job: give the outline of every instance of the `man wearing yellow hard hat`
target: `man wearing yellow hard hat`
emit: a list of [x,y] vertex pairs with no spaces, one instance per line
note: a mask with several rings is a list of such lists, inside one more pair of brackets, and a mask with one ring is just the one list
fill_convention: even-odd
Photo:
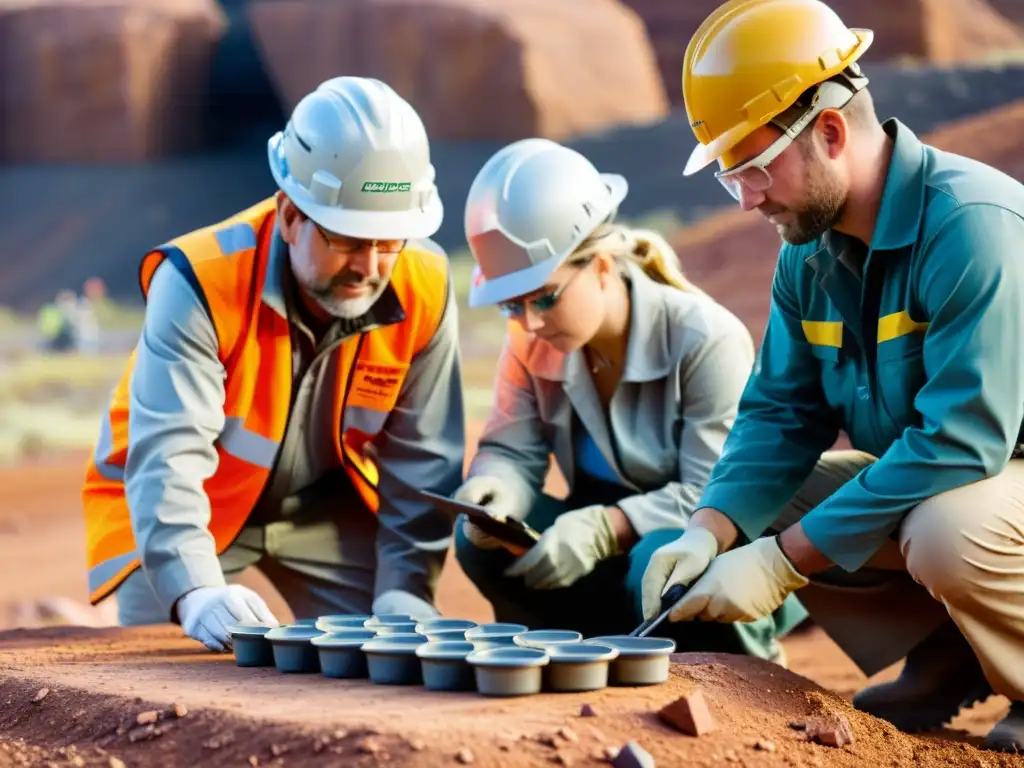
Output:
[[[904,123],[878,120],[858,61],[873,41],[872,31],[848,28],[828,6],[816,0],[730,0],[710,15],[687,46],[682,90],[697,145],[685,168],[687,176],[717,161],[716,175],[745,211],[755,209],[773,223],[784,241],[771,291],[771,310],[762,348],[740,404],[738,417],[686,533],[656,552],[644,576],[644,611],[651,616],[668,587],[684,583],[690,589],[671,611],[671,620],[751,621],[768,615],[795,589],[812,616],[868,675],[906,657],[899,680],[860,691],[853,704],[907,730],[934,729],[993,692],[1011,699],[1010,712],[986,738],[988,748],[1024,751],[1024,186],[989,166],[924,145]],[[829,451],[841,430],[849,435],[854,451]],[[690,535],[698,527],[715,535]]]

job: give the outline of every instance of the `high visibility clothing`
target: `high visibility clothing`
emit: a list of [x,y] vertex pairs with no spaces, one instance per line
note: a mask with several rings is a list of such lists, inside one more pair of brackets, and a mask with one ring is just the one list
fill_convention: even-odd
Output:
[[[223,553],[239,533],[269,479],[289,418],[293,383],[291,335],[288,321],[260,300],[276,218],[275,198],[270,198],[221,223],[189,233],[145,255],[140,266],[140,284],[145,297],[154,272],[166,258],[188,277],[207,307],[218,335],[220,360],[225,370],[225,426],[216,443],[219,461],[215,474],[204,483],[211,507],[209,526],[218,554]],[[339,387],[334,397],[337,455],[367,507],[376,512],[379,506],[377,466],[365,449],[383,427],[398,397],[412,359],[431,340],[444,312],[448,282],[446,258],[439,254],[409,246],[397,260],[390,280],[405,317],[392,325],[377,326],[342,341],[336,349]],[[129,391],[135,356],[133,352],[112,397],[109,413],[89,465],[83,491],[90,597],[94,605],[116,589],[140,564],[125,495],[125,470],[129,439]]]
[[[801,518],[802,530],[821,553],[849,572],[861,568],[919,504],[938,495],[1000,474],[1024,436],[1024,367],[1020,362],[1024,309],[1024,186],[996,169],[922,143],[908,127],[893,119],[882,124],[894,145],[871,244],[832,230],[806,245],[783,244],[772,288],[770,313],[755,372],[747,383],[736,420],[699,504],[725,512],[749,540],[762,536],[808,477],[819,458],[844,430],[855,448],[879,459]],[[963,508],[965,521],[976,511]]]
[[793,105],[804,91],[835,76],[858,60],[870,46],[874,36],[872,30],[848,28],[833,10],[818,0],[729,0],[709,15],[692,37],[685,52],[681,85],[690,125],[698,141],[684,169],[686,176],[695,173],[717,159],[727,169],[744,160],[730,151],[746,137]]

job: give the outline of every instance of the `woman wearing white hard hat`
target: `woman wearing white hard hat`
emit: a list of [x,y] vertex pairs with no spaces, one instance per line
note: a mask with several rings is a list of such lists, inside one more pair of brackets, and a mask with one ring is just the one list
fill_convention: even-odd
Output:
[[[641,579],[650,555],[684,528],[725,440],[754,360],[753,342],[742,322],[684,278],[671,247],[659,235],[613,223],[628,187],[624,177],[601,173],[580,153],[546,139],[527,139],[504,147],[485,164],[470,189],[465,216],[466,236],[477,264],[470,293],[470,306],[498,305],[509,321],[496,382],[496,400],[465,482],[454,498],[485,506],[494,516],[516,518],[543,532],[540,541],[518,559],[464,518],[456,528],[456,553],[463,569],[493,606],[498,620],[524,623],[534,628],[567,628],[589,635],[630,632],[642,619]],[[773,616],[751,624],[668,626],[681,649],[730,651],[779,660],[778,637],[806,616],[795,598]],[[542,490],[552,453],[570,488],[565,502],[545,495]]]

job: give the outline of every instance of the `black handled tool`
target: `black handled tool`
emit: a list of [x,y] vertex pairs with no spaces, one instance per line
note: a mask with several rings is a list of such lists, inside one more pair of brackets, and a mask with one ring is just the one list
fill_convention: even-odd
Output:
[[660,612],[652,618],[645,621],[628,635],[632,637],[645,637],[662,623],[667,617],[672,608],[681,600],[686,593],[689,585],[677,584],[671,587],[662,597],[661,601]]

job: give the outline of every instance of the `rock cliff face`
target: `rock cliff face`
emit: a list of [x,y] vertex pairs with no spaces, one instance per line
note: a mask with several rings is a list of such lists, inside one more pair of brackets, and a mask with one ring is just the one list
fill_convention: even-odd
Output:
[[[980,59],[998,50],[1024,48],[1024,33],[1013,22],[1024,24],[1024,0],[858,0],[826,0],[849,26],[868,27],[876,32],[875,41],[865,61],[881,61],[906,57],[938,63],[964,62]],[[721,0],[621,0],[636,11],[645,22],[656,52],[659,67],[669,99],[676,104],[682,104],[681,79],[682,66],[687,44],[704,19],[721,4]]]
[[4,129],[0,136],[0,158],[10,162],[119,162],[151,159],[201,147],[207,83],[211,60],[224,27],[223,15],[215,0],[0,0],[0,116]]
[[298,0],[286,3],[264,0],[248,6],[255,37],[275,86],[288,110],[320,81],[342,74],[375,76],[389,83],[418,109],[432,138],[512,140],[536,135],[559,139],[578,133],[659,120],[666,115],[668,104],[643,22],[617,0],[347,0],[343,3],[320,0]]

